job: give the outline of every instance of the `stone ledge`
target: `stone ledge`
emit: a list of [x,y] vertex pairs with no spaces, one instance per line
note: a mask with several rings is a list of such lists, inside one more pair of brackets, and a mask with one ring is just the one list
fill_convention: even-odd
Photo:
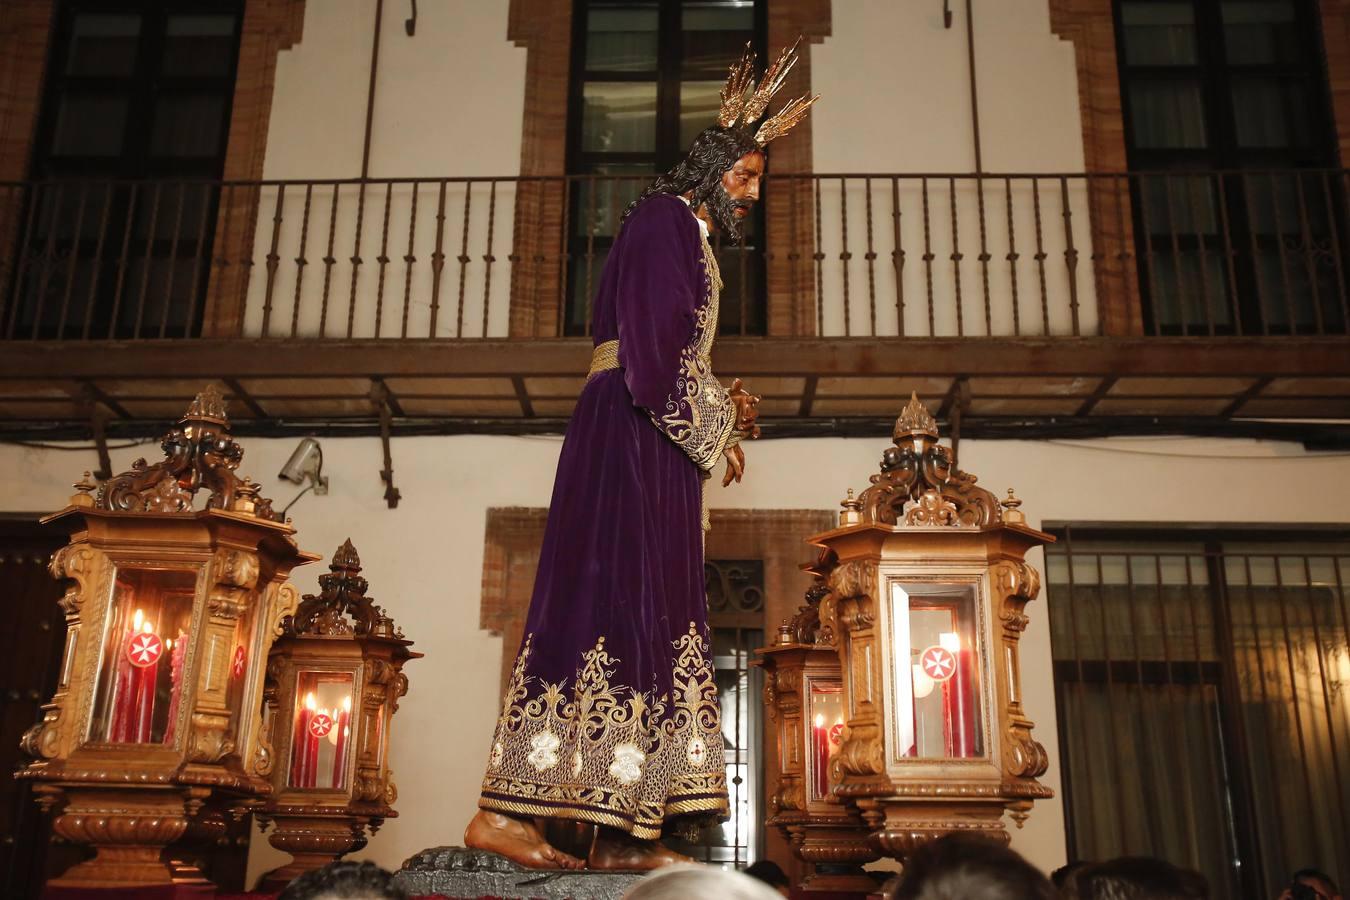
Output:
[[405,861],[397,876],[407,891],[414,895],[441,895],[452,900],[489,897],[505,900],[618,900],[645,873],[635,872],[550,871],[524,868],[496,854],[459,847],[437,847],[421,851]]

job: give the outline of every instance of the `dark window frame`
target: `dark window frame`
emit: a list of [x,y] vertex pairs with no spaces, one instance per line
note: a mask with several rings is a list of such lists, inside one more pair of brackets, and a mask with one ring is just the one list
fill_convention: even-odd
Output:
[[[1234,639],[1240,624],[1233,620],[1229,595],[1231,588],[1225,570],[1225,546],[1253,542],[1271,545],[1270,558],[1281,558],[1281,546],[1292,545],[1293,556],[1320,557],[1328,554],[1298,549],[1309,544],[1332,543],[1350,544],[1350,527],[1339,525],[1303,525],[1284,528],[1265,525],[1202,524],[1072,524],[1048,521],[1042,526],[1059,541],[1045,551],[1070,563],[1074,558],[1073,541],[1122,545],[1118,552],[1087,549],[1088,556],[1155,555],[1158,545],[1176,544],[1175,554],[1204,557],[1204,582],[1194,584],[1207,598],[1218,659],[1170,660],[1111,659],[1078,657],[1062,658],[1052,649],[1052,666],[1062,784],[1067,792],[1074,790],[1065,696],[1073,684],[1208,687],[1214,688],[1225,786],[1230,793],[1229,826],[1240,865],[1238,877],[1246,896],[1264,896],[1271,874],[1265,872],[1256,819],[1254,773],[1249,763],[1245,727],[1237,719],[1244,714]],[[1072,803],[1064,802],[1068,859],[1079,859]],[[1047,574],[1047,593],[1056,590]],[[1129,543],[1146,545],[1132,552]],[[1248,551],[1233,556],[1252,556]]]
[[[577,0],[573,9],[566,134],[566,169],[569,179],[564,241],[568,257],[562,330],[565,335],[589,334],[591,302],[614,234],[577,234],[576,218],[593,210],[594,184],[585,177],[608,165],[647,165],[651,171],[619,181],[609,198],[613,219],[622,215],[623,207],[616,204],[613,195],[640,191],[654,176],[671,168],[687,152],[680,140],[680,98],[678,89],[684,79],[684,33],[682,26],[683,0],[647,0],[636,5],[619,0]],[[656,115],[654,149],[650,152],[621,152],[603,153],[583,150],[584,89],[587,82],[656,84]],[[726,284],[722,297],[719,334],[766,334],[767,324],[767,284],[764,255],[765,231],[763,204],[753,211],[742,248],[724,244],[717,235],[712,241]],[[595,8],[656,7],[658,18],[656,69],[644,72],[591,71],[586,68],[588,13]],[[760,67],[765,65],[767,38],[767,0],[750,0],[753,4],[752,44]],[[752,289],[732,298],[731,268],[736,267],[735,278],[750,281]]]
[[[1302,320],[1293,308],[1288,278],[1285,274],[1283,303],[1263,296],[1254,254],[1275,252],[1284,262],[1283,238],[1255,227],[1255,195],[1281,189],[1266,177],[1237,174],[1242,171],[1290,171],[1300,192],[1309,184],[1309,205],[1323,200],[1315,191],[1319,180],[1333,194],[1332,223],[1342,259],[1350,259],[1344,178],[1323,174],[1341,164],[1320,20],[1315,0],[1291,0],[1295,13],[1295,35],[1301,46],[1300,63],[1228,63],[1220,4],[1211,0],[1114,0],[1113,11],[1124,135],[1129,169],[1137,173],[1186,173],[1188,169],[1206,178],[1218,230],[1232,235],[1232,284],[1223,263],[1227,249],[1221,233],[1201,235],[1169,226],[1169,234],[1149,233],[1149,211],[1139,179],[1133,180],[1131,194],[1139,285],[1146,332],[1157,334],[1296,334],[1310,331],[1344,333],[1350,326],[1338,309],[1338,298],[1314,295],[1314,322]],[[1308,90],[1310,144],[1287,148],[1241,147],[1230,90],[1241,75],[1305,80]],[[1207,140],[1204,148],[1140,148],[1138,124],[1133,108],[1132,85],[1180,80],[1199,81]],[[1191,9],[1195,28],[1196,61],[1186,65],[1154,65],[1129,62],[1123,9],[1130,4]],[[1192,253],[1218,265],[1218,283],[1191,285],[1198,297],[1179,297],[1174,315],[1165,317],[1158,309],[1161,298],[1152,260],[1165,267],[1173,256]],[[1230,321],[1221,321],[1211,300],[1218,299]],[[1188,190],[1185,182],[1169,181],[1168,189]],[[1152,210],[1172,222],[1173,210]],[[1293,265],[1303,264],[1297,250],[1291,250]],[[1348,272],[1341,276],[1341,292],[1347,291]],[[1237,310],[1226,309],[1230,295],[1236,300]],[[1177,294],[1184,294],[1178,275]]]
[[[210,273],[202,260],[211,254],[229,138],[245,7],[245,0],[64,0],[57,5],[22,215],[26,233],[16,237],[17,254],[28,253],[12,270],[11,283],[3,286],[12,298],[8,322],[0,322],[0,337],[72,338],[194,337],[200,330]],[[129,74],[119,76],[69,74],[76,20],[82,15],[137,15],[141,23]],[[57,126],[65,99],[78,96],[124,98],[128,107],[121,146],[116,154],[84,155],[56,152]],[[233,18],[226,70],[213,74],[167,74],[161,71],[173,17],[225,14]],[[219,133],[211,152],[195,155],[155,154],[155,111],[164,98],[196,96],[219,104]],[[146,285],[158,278],[181,289],[193,284],[185,305],[156,288],[157,305],[145,310]],[[73,282],[50,277],[55,268],[64,276],[68,259],[72,278],[76,261],[90,265],[75,291]]]

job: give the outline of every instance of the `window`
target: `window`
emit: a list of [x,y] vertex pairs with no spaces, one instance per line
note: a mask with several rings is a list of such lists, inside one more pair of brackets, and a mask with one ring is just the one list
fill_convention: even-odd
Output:
[[18,242],[16,288],[19,298],[4,328],[8,337],[171,337],[191,334],[198,327],[229,125],[243,0],[205,0],[190,4],[153,0],[68,0],[58,6],[23,230]]
[[1347,875],[1343,848],[1350,845],[1346,809],[1350,807],[1350,648],[1350,533],[1226,531],[1098,531],[1063,528],[1047,553],[1046,567],[1070,859],[1101,859],[1124,855],[1158,856],[1205,873],[1214,897],[1277,896],[1293,869],[1320,864],[1342,881]]
[[1118,55],[1130,169],[1149,174],[1135,184],[1133,203],[1146,326],[1156,333],[1344,333],[1346,324],[1344,179],[1338,169],[1315,4],[1305,0],[1123,0],[1117,4]]
[[[568,143],[568,173],[574,178],[569,200],[567,334],[585,334],[589,328],[590,304],[604,263],[626,207],[656,175],[678,162],[698,132],[715,122],[726,73],[750,41],[763,59],[763,0],[577,0]],[[742,247],[714,242],[723,280],[720,331],[736,333],[764,333],[762,210],[747,224]]]

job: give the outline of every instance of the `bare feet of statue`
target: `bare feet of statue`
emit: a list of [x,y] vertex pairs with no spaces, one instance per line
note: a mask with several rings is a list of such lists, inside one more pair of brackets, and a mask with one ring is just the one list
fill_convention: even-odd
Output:
[[587,860],[590,869],[607,870],[646,871],[680,863],[693,863],[694,859],[671,850],[654,840],[639,840],[624,832],[606,827],[597,828],[596,836]]
[[496,853],[524,867],[538,869],[582,869],[584,862],[551,846],[531,820],[518,818],[487,810],[480,809],[465,830],[464,842],[467,847]]

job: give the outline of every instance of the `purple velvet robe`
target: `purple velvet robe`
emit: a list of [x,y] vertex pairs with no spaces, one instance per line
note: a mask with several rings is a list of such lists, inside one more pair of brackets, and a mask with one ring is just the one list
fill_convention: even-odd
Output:
[[735,406],[710,370],[708,355],[716,328],[719,280],[715,261],[694,215],[677,196],[656,194],[639,205],[625,221],[606,263],[594,304],[595,345],[618,339],[618,367],[591,374],[580,396],[563,443],[525,634],[503,702],[479,806],[518,815],[556,817],[615,827],[647,840],[692,820],[725,818],[727,799],[719,707],[711,662],[703,572],[702,482],[735,435]]

